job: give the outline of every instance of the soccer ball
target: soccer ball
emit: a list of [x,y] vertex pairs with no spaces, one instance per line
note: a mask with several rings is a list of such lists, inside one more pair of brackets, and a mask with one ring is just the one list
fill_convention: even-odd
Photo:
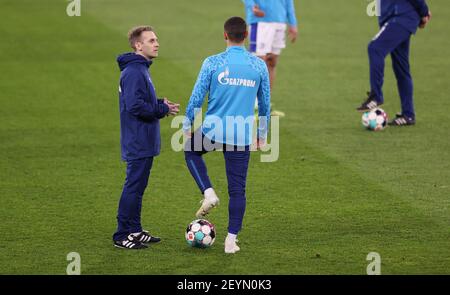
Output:
[[362,114],[362,122],[363,126],[370,130],[374,131],[378,131],[382,130],[386,127],[387,123],[388,120],[387,115],[381,108],[377,108],[366,112]]
[[205,248],[209,247],[215,242],[216,233],[214,225],[208,221],[204,219],[198,219],[191,222],[188,226],[186,230],[185,237],[188,244],[190,247]]

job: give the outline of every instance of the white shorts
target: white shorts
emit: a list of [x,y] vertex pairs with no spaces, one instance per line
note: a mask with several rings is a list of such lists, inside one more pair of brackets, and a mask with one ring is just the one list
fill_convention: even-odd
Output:
[[284,23],[277,23],[260,22],[249,25],[250,41],[250,46],[249,51],[259,56],[263,56],[269,53],[280,55],[282,49],[286,47],[286,31],[287,25]]

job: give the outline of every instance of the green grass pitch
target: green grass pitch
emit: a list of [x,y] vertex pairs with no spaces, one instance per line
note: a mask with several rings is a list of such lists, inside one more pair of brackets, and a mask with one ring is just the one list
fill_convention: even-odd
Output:
[[[373,251],[381,254],[381,274],[450,274],[450,51],[450,6],[447,0],[428,1],[434,16],[428,28],[419,32],[412,40],[411,57],[415,88],[417,126],[405,128],[388,128],[381,132],[368,132],[361,127],[359,114],[354,109],[362,100],[368,87],[367,43],[377,32],[377,20],[366,15],[367,0],[296,0],[299,34],[297,43],[288,47],[281,56],[272,100],[276,108],[287,112],[280,125],[280,159],[273,163],[260,163],[258,153],[252,154],[247,187],[247,209],[242,232],[239,236],[241,251],[232,257],[223,254],[223,241],[226,235],[228,199],[222,153],[207,154],[206,158],[211,178],[223,203],[208,218],[216,225],[218,237],[212,248],[205,250],[189,248],[184,239],[185,226],[194,218],[200,196],[184,162],[184,155],[170,150],[170,138],[174,132],[168,119],[162,120],[162,152],[155,162],[144,198],[142,215],[144,227],[163,238],[163,242],[144,251],[125,251],[112,247],[111,236],[116,226],[116,211],[125,175],[125,164],[120,161],[118,100],[118,68],[114,58],[128,49],[126,33],[134,25],[149,24],[155,27],[160,40],[160,56],[151,68],[158,95],[180,102],[184,111],[203,58],[224,50],[222,27],[224,20],[233,15],[245,16],[242,1],[198,0],[135,0],[131,1],[81,0],[81,17],[67,17],[66,12],[67,1],[1,0],[0,7],[0,219],[0,274],[66,274],[68,252],[81,253],[81,274],[366,274],[366,255]],[[385,89],[386,102],[383,107],[391,117],[400,109],[394,76],[387,60]]]

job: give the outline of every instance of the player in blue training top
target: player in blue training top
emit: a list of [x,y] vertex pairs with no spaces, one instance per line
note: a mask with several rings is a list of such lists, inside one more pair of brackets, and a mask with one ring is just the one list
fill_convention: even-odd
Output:
[[[276,66],[278,62],[278,58],[281,53],[282,49],[286,47],[286,29],[288,29],[288,34],[292,44],[296,40],[298,32],[297,26],[297,22],[293,0],[242,0],[245,5],[247,22],[250,27],[250,43],[249,50],[256,55],[261,58],[266,62],[269,71],[271,88],[272,90],[275,80]],[[283,112],[275,111],[271,115],[276,115],[283,116]]]
[[393,68],[397,81],[398,89],[401,101],[401,107],[402,111],[395,116],[397,117],[388,124],[392,126],[401,126],[414,125],[416,121],[413,100],[413,83],[410,71],[409,56],[411,35],[416,33],[418,27],[424,28],[431,19],[431,13],[425,1],[426,0],[380,0],[380,9],[379,24],[381,28],[379,32],[369,44],[368,50],[370,65],[370,80],[371,90],[368,94],[368,98],[356,109],[359,111],[367,111],[383,104],[384,100],[382,89],[384,78],[385,57],[389,54],[391,54]]
[[[250,151],[253,136],[254,114],[253,109],[256,97],[258,97],[259,111],[259,123],[257,135],[257,147],[262,147],[266,143],[270,113],[270,83],[266,63],[245,50],[244,41],[248,34],[246,22],[241,17],[232,17],[224,23],[224,35],[227,45],[227,50],[219,54],[206,58],[203,64],[186,110],[186,116],[183,126],[184,132],[189,138],[185,147],[185,158],[187,165],[201,192],[204,196],[201,207],[196,214],[197,218],[202,218],[220,202],[210,182],[202,155],[212,150],[223,149],[228,182],[229,204],[229,215],[228,234],[225,241],[225,253],[234,253],[240,249],[236,244],[236,237],[241,229],[246,205],[245,190]],[[200,128],[192,134],[192,125],[194,121],[195,114],[199,112],[208,92],[208,106],[205,118]]]

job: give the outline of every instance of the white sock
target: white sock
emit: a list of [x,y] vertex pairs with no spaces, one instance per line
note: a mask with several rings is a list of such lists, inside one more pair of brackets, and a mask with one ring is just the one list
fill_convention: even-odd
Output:
[[209,199],[213,198],[212,199],[218,198],[215,192],[212,187],[207,189],[204,192],[204,197]]
[[235,243],[236,241],[237,235],[235,234],[228,233],[227,238],[226,236],[226,240],[229,242],[231,242]]

